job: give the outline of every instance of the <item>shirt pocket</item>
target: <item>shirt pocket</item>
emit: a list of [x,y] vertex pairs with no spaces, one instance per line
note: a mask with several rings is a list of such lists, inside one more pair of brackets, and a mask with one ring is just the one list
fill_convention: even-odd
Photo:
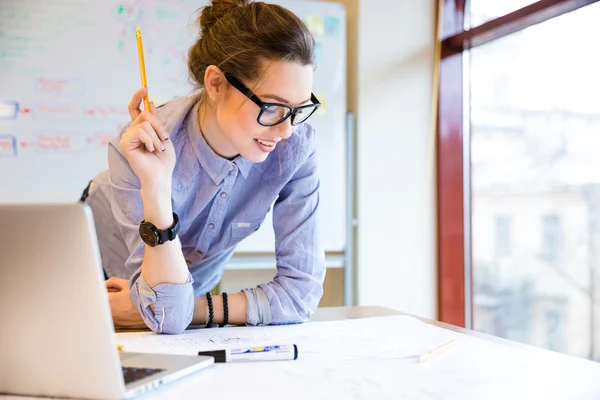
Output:
[[258,230],[263,222],[264,218],[255,219],[248,221],[236,221],[231,224],[231,236],[234,241],[238,241],[247,237]]

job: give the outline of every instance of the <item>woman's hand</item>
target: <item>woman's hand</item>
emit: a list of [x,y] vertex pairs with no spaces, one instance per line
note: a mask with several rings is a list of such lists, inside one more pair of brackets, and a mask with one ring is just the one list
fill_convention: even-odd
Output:
[[129,298],[129,291],[128,280],[114,277],[112,277],[105,282],[111,310],[114,326],[117,328],[147,328],[136,306]]
[[120,147],[143,187],[163,187],[170,186],[176,159],[176,154],[168,133],[159,119],[155,108],[152,103],[150,112],[140,110],[140,104],[147,91],[147,88],[140,88],[133,96],[128,106],[132,123],[120,139]]

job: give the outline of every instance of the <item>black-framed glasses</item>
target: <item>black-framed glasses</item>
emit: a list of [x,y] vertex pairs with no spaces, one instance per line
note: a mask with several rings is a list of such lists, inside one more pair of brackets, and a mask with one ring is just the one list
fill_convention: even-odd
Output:
[[291,123],[295,126],[299,125],[307,120],[321,105],[319,101],[313,93],[311,93],[311,100],[313,104],[310,104],[298,107],[293,107],[283,104],[277,103],[263,102],[256,94],[237,78],[230,73],[226,73],[225,76],[228,82],[261,108],[256,121],[263,126],[274,126],[279,124],[291,117]]

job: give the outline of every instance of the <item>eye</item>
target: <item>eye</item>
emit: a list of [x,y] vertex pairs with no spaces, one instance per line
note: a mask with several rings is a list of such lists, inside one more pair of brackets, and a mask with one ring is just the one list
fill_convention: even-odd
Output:
[[270,115],[274,115],[278,114],[278,111],[276,107],[273,107],[269,106],[264,109],[264,113]]

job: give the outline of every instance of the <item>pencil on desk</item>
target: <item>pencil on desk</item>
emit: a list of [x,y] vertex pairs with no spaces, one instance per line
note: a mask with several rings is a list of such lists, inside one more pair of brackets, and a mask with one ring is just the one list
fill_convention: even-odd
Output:
[[[141,31],[138,26],[136,29],[136,37],[138,52],[141,80],[142,86],[147,88],[147,83],[145,67],[143,48]],[[144,107],[145,111],[150,111],[150,105],[148,97],[148,91],[144,97]]]
[[428,352],[420,356],[417,361],[421,363],[425,362],[435,356],[449,349],[458,343],[454,340],[451,340],[451,341],[444,344],[439,347]]

